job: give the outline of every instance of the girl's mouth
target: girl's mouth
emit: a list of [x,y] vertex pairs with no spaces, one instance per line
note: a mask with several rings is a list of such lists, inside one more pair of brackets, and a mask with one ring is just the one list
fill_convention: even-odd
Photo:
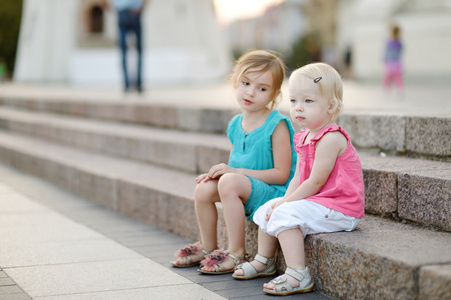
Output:
[[245,99],[244,98],[244,103],[249,105],[253,103],[252,101]]

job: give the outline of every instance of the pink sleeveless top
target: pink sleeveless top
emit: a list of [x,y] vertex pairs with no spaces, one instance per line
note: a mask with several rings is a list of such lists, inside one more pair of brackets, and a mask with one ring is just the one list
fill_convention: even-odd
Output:
[[295,150],[299,155],[300,162],[299,167],[300,184],[310,176],[315,156],[315,145],[323,136],[329,132],[339,131],[347,138],[347,148],[345,152],[337,158],[335,165],[330,175],[322,189],[316,194],[305,199],[317,203],[329,208],[343,213],[349,216],[360,218],[364,218],[364,188],[362,168],[357,152],[351,143],[348,133],[338,125],[328,125],[322,129],[310,140],[309,144],[304,144],[305,139],[309,133],[309,130],[302,130],[294,135]]

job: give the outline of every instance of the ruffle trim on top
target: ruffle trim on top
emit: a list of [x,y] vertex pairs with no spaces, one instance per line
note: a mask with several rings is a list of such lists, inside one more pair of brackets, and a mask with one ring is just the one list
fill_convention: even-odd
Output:
[[341,126],[337,125],[329,125],[327,126],[326,126],[322,129],[310,140],[309,144],[304,144],[304,142],[307,136],[310,132],[307,128],[307,130],[302,130],[294,135],[294,142],[295,150],[298,154],[299,153],[301,148],[303,147],[310,146],[308,145],[314,146],[318,140],[320,140],[326,133],[331,132],[340,131],[347,138],[348,144],[350,140],[350,138],[348,134]]

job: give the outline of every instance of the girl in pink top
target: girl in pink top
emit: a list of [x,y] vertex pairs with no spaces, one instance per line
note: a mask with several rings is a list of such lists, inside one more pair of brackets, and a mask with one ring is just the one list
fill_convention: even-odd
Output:
[[279,242],[281,246],[287,266],[286,273],[263,285],[265,293],[283,295],[312,291],[315,285],[305,262],[304,237],[309,234],[342,231],[352,231],[364,216],[364,191],[363,178],[360,160],[347,132],[334,122],[342,109],[342,97],[343,91],[341,78],[335,69],[325,63],[312,63],[293,72],[289,81],[289,88],[291,105],[290,112],[292,120],[306,130],[302,130],[294,136],[295,149],[297,153],[297,169],[284,197],[273,199],[262,206],[255,212],[254,221],[259,226],[258,253],[252,262],[239,265],[232,277],[239,279],[248,279],[264,276],[270,276],[276,273],[274,255]]

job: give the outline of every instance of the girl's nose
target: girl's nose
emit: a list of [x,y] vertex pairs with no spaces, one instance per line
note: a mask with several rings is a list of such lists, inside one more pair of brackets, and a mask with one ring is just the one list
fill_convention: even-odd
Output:
[[247,89],[247,91],[246,91],[249,96],[253,96],[255,92],[254,90],[255,89],[249,86]]

